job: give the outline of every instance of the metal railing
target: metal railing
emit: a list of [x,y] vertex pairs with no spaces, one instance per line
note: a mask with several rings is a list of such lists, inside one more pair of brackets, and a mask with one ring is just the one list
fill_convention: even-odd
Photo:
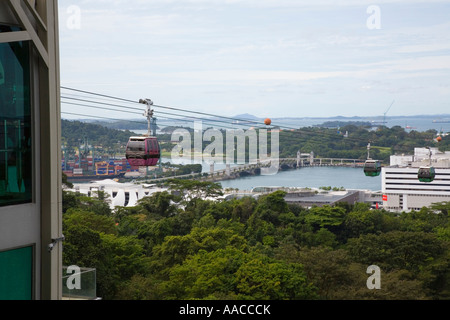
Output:
[[90,268],[80,268],[76,266],[63,266],[63,300],[98,300],[96,289],[96,269]]

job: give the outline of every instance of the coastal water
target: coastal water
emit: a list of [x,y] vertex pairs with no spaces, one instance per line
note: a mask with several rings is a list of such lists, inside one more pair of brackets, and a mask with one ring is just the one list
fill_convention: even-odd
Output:
[[[381,176],[377,177],[366,177],[363,172],[363,168],[341,167],[304,167],[304,168],[281,171],[274,175],[263,176],[263,175],[243,177],[237,179],[221,181],[223,188],[236,188],[243,191],[248,191],[256,187],[264,186],[269,187],[304,187],[315,188],[326,187],[352,189],[356,189],[376,191],[381,190]],[[210,173],[210,165],[206,163],[202,163],[203,173]],[[214,171],[225,169],[225,164],[215,164]],[[171,158],[162,158],[161,162],[171,162]],[[187,162],[188,165],[193,162]],[[231,165],[233,168],[235,165]]]
[[253,176],[230,180],[220,182],[223,188],[237,188],[240,190],[250,190],[256,187],[264,186],[269,187],[305,187],[314,188],[327,187],[338,188],[343,187],[346,189],[358,189],[376,191],[381,191],[381,177],[366,177],[361,168],[337,167],[304,167],[306,168],[295,169],[287,171],[281,171],[272,176]]
[[[361,189],[375,191],[381,190],[381,177],[366,177],[361,168],[335,167],[309,167],[300,169],[285,171],[281,171],[277,174],[272,176],[250,176],[232,180],[228,180],[220,182],[224,188],[236,188],[240,190],[250,190],[256,187],[264,186],[273,187],[308,187],[312,188],[329,187],[343,187],[346,189]],[[433,129],[439,132],[450,132],[450,118],[437,116],[412,116],[410,117],[390,117],[386,119],[386,126],[390,127],[397,126],[403,127],[408,133],[410,130],[423,131]],[[322,124],[328,121],[336,121],[336,118],[312,118],[294,119],[277,119],[276,124],[283,126],[288,126],[301,128],[313,126]],[[346,121],[363,121],[372,123],[376,123],[373,118],[344,118],[340,119],[344,125]],[[203,172],[210,172],[210,166],[203,163]],[[224,169],[225,165],[216,164],[214,170]],[[165,159],[165,161],[170,161],[170,159]]]

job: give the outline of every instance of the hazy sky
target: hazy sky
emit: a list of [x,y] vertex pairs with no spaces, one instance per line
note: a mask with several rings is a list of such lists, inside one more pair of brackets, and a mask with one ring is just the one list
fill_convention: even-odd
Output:
[[[157,104],[228,116],[247,113],[262,117],[381,116],[395,100],[388,116],[450,113],[450,0],[435,1],[429,0],[345,0],[341,1],[319,0],[88,0],[79,1],[60,0],[60,26],[61,82],[63,86],[134,100],[149,98]],[[76,111],[93,115],[95,111],[63,105],[63,111]]]

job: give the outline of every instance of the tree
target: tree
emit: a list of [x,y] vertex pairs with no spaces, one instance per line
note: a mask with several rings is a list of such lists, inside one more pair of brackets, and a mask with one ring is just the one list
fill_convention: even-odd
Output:
[[68,181],[68,179],[67,175],[63,172],[62,173],[62,181],[63,187],[73,188],[73,184],[72,183]]
[[167,269],[177,264],[182,264],[185,259],[192,255],[195,255],[199,250],[212,251],[224,248],[228,246],[234,247],[240,250],[244,250],[247,244],[243,236],[239,234],[237,234],[235,230],[218,227],[208,228],[198,227],[194,227],[189,234],[182,236],[167,236],[162,244],[155,246],[152,253],[152,264],[155,270],[160,270],[165,273]]
[[447,224],[448,219],[446,214],[447,206],[439,204],[435,204],[431,208],[423,207],[420,211],[403,212],[400,216],[400,226],[401,230],[410,231],[415,231],[432,232],[435,228],[443,226]]
[[431,206],[430,209],[435,212],[438,212],[446,217],[450,216],[449,215],[450,209],[450,202],[439,202],[441,203],[436,203]]
[[139,200],[137,204],[137,210],[146,214],[149,218],[153,215],[156,215],[156,218],[159,219],[163,217],[169,217],[177,213],[177,209],[176,202],[179,200],[176,196],[166,191],[161,192],[157,192],[148,197],[145,197]]
[[302,266],[295,263],[288,263],[262,256],[263,257],[255,257],[242,265],[236,272],[237,289],[241,299],[272,300],[298,300],[313,299],[317,298],[316,292],[316,288],[308,281]]
[[[284,213],[289,212],[289,208],[285,200],[286,192],[282,191],[278,191],[262,196],[258,199],[258,203],[255,209],[255,212],[260,213],[268,212],[272,212],[278,215]],[[278,223],[278,219],[275,217],[268,217],[267,220],[273,220],[272,223]]]
[[103,248],[102,241],[100,233],[82,225],[70,225],[64,229],[64,232],[66,239],[63,245],[63,264],[67,266],[76,265],[82,268],[96,268],[97,294],[105,299],[113,298],[115,293],[115,285],[119,279],[116,278],[115,275],[108,270],[109,264],[108,255]]
[[343,208],[337,206],[333,207],[326,205],[322,207],[315,207],[311,208],[305,218],[305,222],[313,226],[315,229],[335,227],[339,226],[343,223],[346,212]]
[[335,298],[341,291],[349,288],[353,282],[355,274],[350,268],[352,261],[346,251],[342,249],[334,250],[329,247],[325,247],[299,248],[294,245],[289,244],[281,247],[277,250],[276,257],[285,261],[295,263],[301,264],[307,277],[308,281],[318,288],[317,292],[320,298],[326,300]]
[[233,206],[231,216],[232,219],[238,221],[242,223],[246,223],[253,213],[254,210],[257,204],[257,202],[254,198],[250,197],[245,197],[239,200],[233,200],[232,202]]
[[62,212],[63,214],[66,213],[69,208],[75,208],[79,206],[80,204],[79,198],[79,194],[76,193],[63,190],[62,193],[62,200],[63,198],[62,205]]
[[413,273],[403,269],[386,272],[382,269],[381,276],[381,289],[368,289],[366,283],[368,276],[365,271],[367,267],[360,265],[351,265],[349,270],[354,276],[351,285],[343,290],[336,291],[335,299],[366,300],[421,300],[425,300],[429,299],[424,290],[422,282],[414,277]]
[[357,262],[362,263],[368,266],[374,264],[386,271],[398,269],[404,269],[413,272],[419,273],[421,268],[433,259],[435,259],[445,252],[445,244],[437,238],[435,234],[420,232],[414,232],[392,231],[393,232],[384,233],[377,235],[371,234],[363,235],[358,238],[349,239],[347,246],[350,254]]
[[70,208],[78,208],[87,211],[95,212],[95,214],[99,215],[112,216],[112,211],[109,205],[109,195],[102,191],[98,191],[96,196],[92,197],[76,192],[67,191],[63,191],[63,214]]
[[169,190],[181,196],[186,204],[190,204],[196,199],[204,199],[209,197],[213,197],[222,196],[223,194],[221,185],[217,183],[205,181],[173,179],[168,181]]
[[66,213],[63,218],[63,223],[64,229],[69,226],[73,226],[78,225],[84,226],[92,230],[108,234],[117,234],[117,230],[114,219],[110,217],[105,216],[96,214],[93,212],[74,208],[76,209],[69,209]]
[[357,204],[345,217],[344,219],[342,231],[339,237],[340,241],[344,242],[349,238],[357,238],[362,235],[371,233],[375,234],[398,230],[400,227],[400,221],[394,214],[383,210],[370,210],[369,206]]
[[426,265],[422,267],[421,271],[417,276],[424,284],[425,291],[430,298],[437,300],[450,300],[450,250],[448,250],[448,241],[447,243],[447,248],[446,252],[442,255],[432,260]]
[[213,251],[199,250],[196,254],[192,255],[181,264],[176,266],[170,270],[170,279],[162,284],[164,292],[164,296],[170,299],[217,299],[221,298],[236,299],[236,284],[235,273],[246,259],[247,254],[236,248],[232,247],[226,247]]
[[115,298],[119,300],[131,300],[135,301],[142,300],[148,301],[153,300],[163,300],[168,297],[161,292],[160,285],[162,281],[156,277],[152,275],[148,275],[134,274],[132,278],[126,281],[123,281],[117,291]]
[[131,279],[134,274],[145,274],[148,272],[149,258],[145,256],[144,250],[140,240],[135,237],[127,236],[118,237],[110,234],[101,234],[102,246],[105,253],[108,257],[108,271],[122,281]]

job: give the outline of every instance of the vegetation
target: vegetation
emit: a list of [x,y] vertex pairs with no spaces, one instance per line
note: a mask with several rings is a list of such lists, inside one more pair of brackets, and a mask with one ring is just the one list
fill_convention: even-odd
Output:
[[[250,198],[214,201],[207,198],[220,196],[221,190],[217,184],[207,182],[171,180],[169,191],[159,192],[141,200],[136,207],[110,209],[107,198],[101,191],[97,197],[89,198],[76,193],[64,192],[63,222],[65,238],[63,264],[97,268],[98,295],[105,299],[142,300],[189,299],[259,299],[263,300],[324,299],[450,299],[450,228],[449,219],[450,203],[442,203],[415,212],[395,214],[380,210],[371,210],[366,204],[326,206],[308,209],[285,203],[285,192],[279,191],[256,199]],[[381,267],[382,290],[369,290],[365,284],[369,276],[366,271],[371,264]]]
[[[406,132],[404,128],[397,126],[391,128],[381,127],[376,130],[370,130],[365,126],[357,126],[353,124],[348,124],[340,127],[339,132],[335,129],[316,127],[308,128],[304,128],[294,131],[282,131],[280,134],[280,155],[282,158],[295,157],[299,150],[303,153],[309,153],[313,151],[316,157],[333,158],[367,159],[367,144],[372,141],[370,157],[389,163],[390,156],[394,154],[412,154],[415,147],[438,147],[442,150],[448,150],[450,138],[446,137],[438,144],[435,142],[438,132],[435,130],[429,130],[425,132],[412,131]],[[344,135],[348,133],[347,137]]]
[[124,147],[128,141],[129,137],[135,135],[133,132],[110,129],[98,124],[75,121],[62,120],[61,125],[63,141],[67,146],[74,147],[79,147],[84,144],[86,139],[89,144],[93,146],[101,146],[103,149]]
[[[352,122],[340,122],[339,130],[326,127],[327,123],[321,126],[309,127],[288,131],[284,130],[280,132],[280,158],[292,158],[297,156],[297,152],[307,153],[314,152],[316,157],[329,158],[340,158],[359,159],[363,160],[367,158],[367,143],[372,140],[371,157],[388,163],[390,155],[398,153],[411,154],[415,147],[437,146],[442,150],[448,150],[450,146],[450,136],[443,136],[438,145],[435,141],[438,133],[435,129],[424,132],[412,131],[408,132],[398,125],[392,128],[383,127],[373,130],[366,123]],[[108,154],[124,154],[127,141],[129,137],[136,134],[132,132],[107,128],[110,124],[85,123],[77,121],[62,120],[62,131],[63,143],[67,146],[69,156],[74,154],[74,147],[77,152],[80,145],[84,144],[84,138],[90,145],[102,147],[97,152]],[[172,133],[177,127],[166,127],[158,137],[163,154],[170,154],[176,144],[172,141]],[[203,141],[203,148],[207,147],[211,142]],[[183,128],[192,134],[194,129]],[[223,136],[226,140],[226,133],[222,130]]]
[[[309,209],[286,203],[284,199],[285,193],[280,191],[255,199],[249,197],[229,200],[209,200],[222,194],[217,184],[192,180],[172,180],[167,184],[169,191],[156,193],[139,201],[136,207],[111,209],[106,195],[100,191],[97,197],[90,198],[77,193],[63,192],[63,227],[66,238],[63,254],[63,264],[97,268],[97,294],[105,299],[143,300],[184,299],[269,299],[273,300],[316,299],[328,300],[335,299],[450,299],[450,228],[449,219],[450,203],[442,203],[410,213],[395,214],[382,210],[372,210],[365,204],[313,207]],[[415,147],[435,146],[436,131],[419,132],[413,131],[408,133],[401,127],[387,128],[371,131],[365,125],[348,124],[336,129],[314,127],[280,132],[280,157],[295,157],[299,150],[304,153],[314,152],[316,156],[323,157],[365,159],[367,142],[373,140],[371,157],[386,161],[395,153],[411,153]],[[92,146],[101,146],[103,150],[122,151],[131,133],[108,129],[100,125],[63,121],[63,141],[67,147],[78,147],[85,136]],[[366,285],[367,269],[371,265],[378,265],[382,271],[382,290],[369,290]],[[168,152],[172,147],[170,132],[158,137],[163,148]],[[199,172],[201,166],[181,166],[176,174]],[[450,138],[446,136],[438,145],[443,151],[449,148]],[[341,188],[323,186],[324,190],[341,190]]]

